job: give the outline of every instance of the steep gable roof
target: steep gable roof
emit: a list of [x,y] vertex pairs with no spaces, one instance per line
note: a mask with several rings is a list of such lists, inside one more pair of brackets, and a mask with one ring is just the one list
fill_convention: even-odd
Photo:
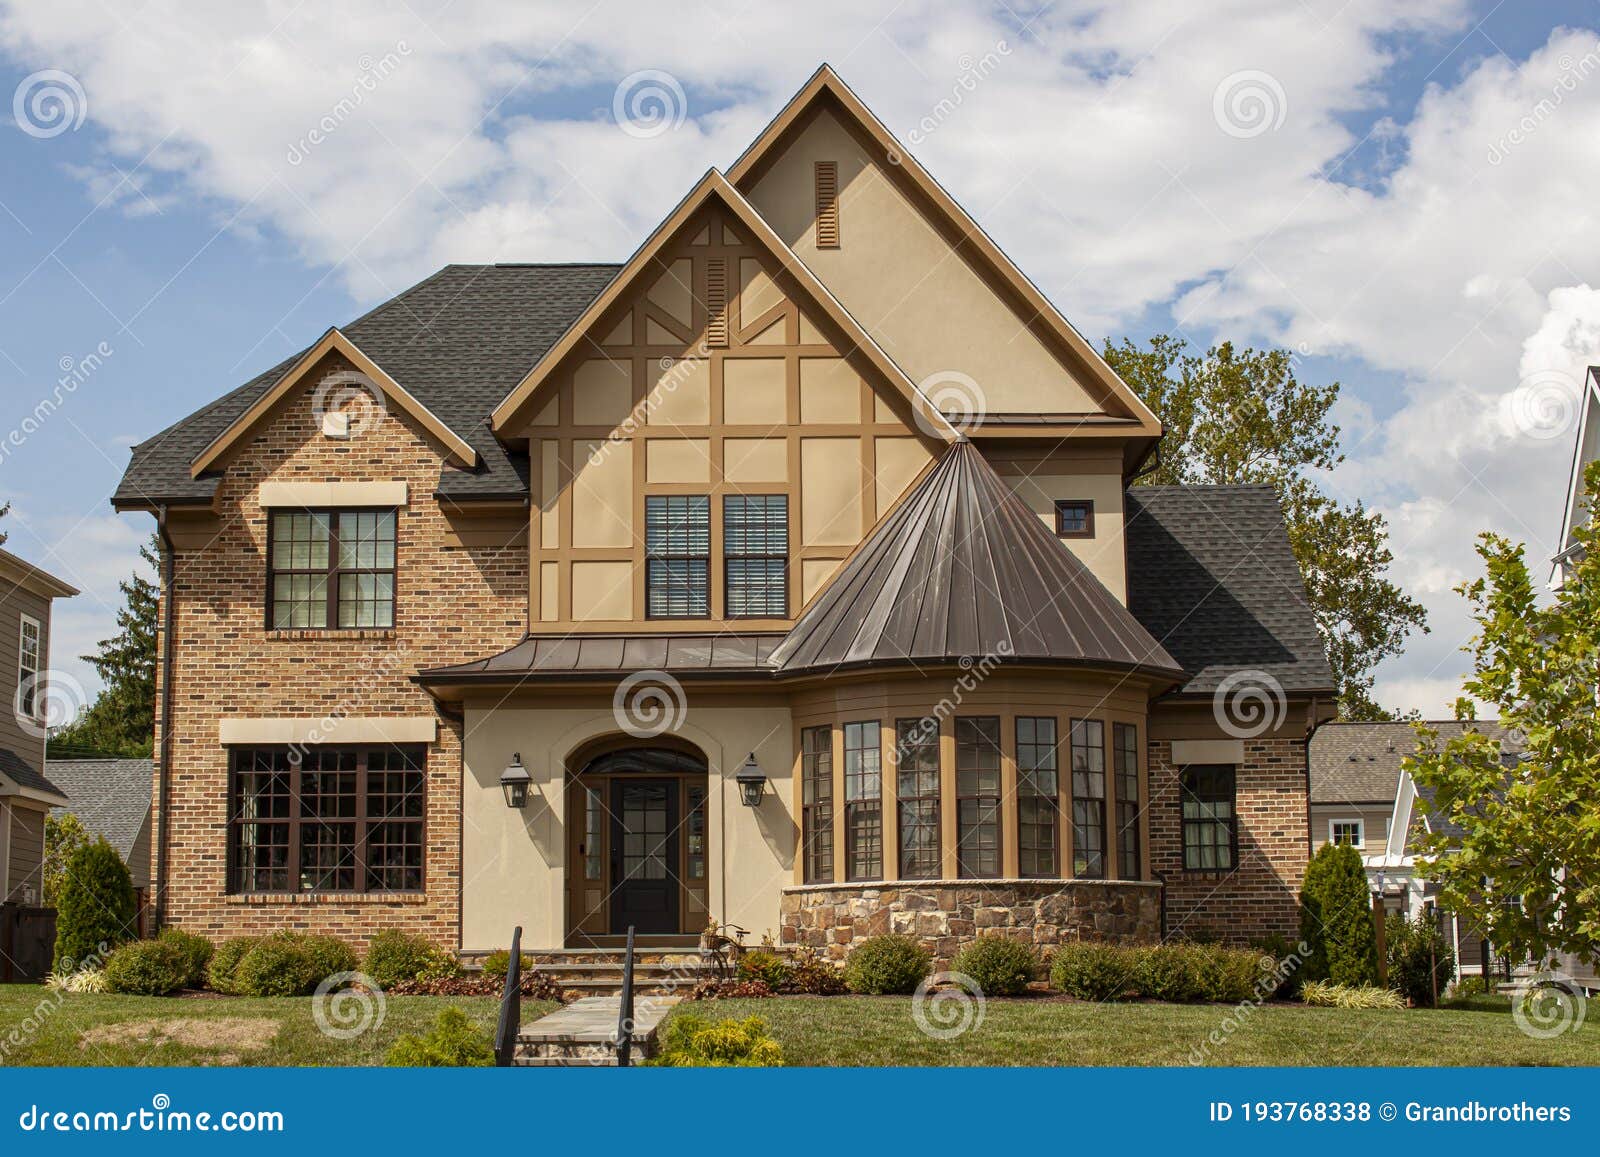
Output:
[[[1026,315],[1043,323],[1071,364],[1076,365],[1129,415],[1136,427],[1117,431],[1159,437],[1161,421],[1053,304],[966,211],[915,159],[829,65],[823,64],[729,169],[728,178],[741,192],[749,192],[794,129],[814,107],[824,103],[841,114],[889,160],[888,169],[906,181],[939,222],[957,239],[956,248],[964,258],[1016,295]],[[1059,416],[1067,424],[1084,425],[1082,416]],[[996,415],[995,427],[1006,427],[1005,415]]]
[[901,369],[717,170],[710,170],[630,258],[604,292],[597,296],[525,377],[494,410],[491,423],[497,432],[505,432],[526,410],[542,383],[600,320],[605,311],[645,275],[653,258],[706,204],[717,203],[736,216],[746,236],[792,277],[812,304],[842,330],[847,338],[910,403],[928,429],[951,441],[958,434]]
[[1269,485],[1218,485],[1214,486],[1134,486],[1127,491],[1125,530],[1130,610],[1191,674],[1185,693],[1212,693],[1229,674],[1244,669],[1265,672],[1288,693],[1332,693],[1334,680],[1291,546],[1278,497]]
[[1181,680],[1179,664],[1006,485],[973,445],[964,440],[952,446],[895,511],[874,530],[772,653],[771,662],[783,672],[909,661],[935,663],[983,658],[1142,670]]
[[10,749],[0,748],[0,795],[15,794],[49,803],[53,805],[64,803],[67,797],[62,790]]

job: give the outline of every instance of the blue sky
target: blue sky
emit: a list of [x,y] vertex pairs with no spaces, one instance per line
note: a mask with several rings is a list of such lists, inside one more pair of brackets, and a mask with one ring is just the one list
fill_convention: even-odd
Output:
[[[1530,378],[1570,380],[1591,357],[1598,312],[1587,293],[1598,227],[1587,206],[1600,166],[1600,83],[1582,63],[1600,39],[1593,3],[1415,4],[1399,19],[1383,4],[1351,3],[1330,14],[1239,0],[1198,21],[1189,4],[819,5],[815,27],[791,28],[780,12],[695,9],[666,18],[654,6],[454,3],[343,5],[331,14],[261,2],[180,21],[166,3],[0,3],[0,91],[13,92],[41,69],[65,71],[82,90],[82,125],[46,137],[0,115],[0,436],[0,500],[12,501],[7,548],[85,588],[59,610],[54,662],[93,692],[93,675],[73,657],[109,630],[117,578],[132,568],[151,519],[113,515],[107,503],[131,446],[448,261],[620,259],[707,165],[725,166],[822,59],[830,60],[902,138],[983,59],[993,60],[960,108],[913,150],[1092,339],[1179,329],[1198,344],[1222,337],[1303,347],[1302,377],[1343,382],[1352,462],[1327,484],[1391,515],[1404,580],[1430,606],[1436,630],[1383,669],[1384,701],[1438,715],[1459,677],[1466,622],[1450,586],[1471,572],[1471,532],[1491,525],[1550,552],[1571,440],[1567,430],[1517,429]],[[681,126],[645,141],[619,131],[612,109],[619,83],[645,68],[669,74],[682,90]],[[1244,71],[1270,77],[1283,104],[1281,124],[1245,139],[1218,129],[1212,106],[1222,82]],[[358,110],[296,162],[295,142],[364,77],[377,77]],[[103,347],[102,363],[34,430],[23,421],[69,367]],[[1486,156],[1569,71],[1574,86],[1499,163]]]

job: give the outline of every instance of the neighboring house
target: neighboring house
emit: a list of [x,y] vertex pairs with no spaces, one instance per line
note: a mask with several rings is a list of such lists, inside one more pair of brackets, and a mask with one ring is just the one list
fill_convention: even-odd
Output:
[[52,600],[77,595],[77,589],[4,550],[0,550],[0,700],[5,706],[0,712],[0,903],[29,907],[42,904],[44,817],[50,808],[68,803],[65,793],[44,774],[47,713]]
[[1318,728],[1310,740],[1311,810],[1311,839],[1313,852],[1328,842],[1351,844],[1365,856],[1382,855],[1385,849],[1400,771],[1400,759],[1416,750],[1416,737],[1409,724],[1381,723],[1328,723]]
[[1588,516],[1584,508],[1583,478],[1586,468],[1600,456],[1600,366],[1590,366],[1586,372],[1578,403],[1578,429],[1562,518],[1559,550],[1552,560],[1551,588],[1558,588],[1565,580],[1579,552],[1573,531],[1587,524]]
[[[691,938],[713,919],[840,954],[862,936],[894,929],[921,937],[944,958],[983,927],[1049,944],[1082,936],[1214,935],[1237,943],[1293,929],[1308,845],[1307,735],[1333,711],[1333,683],[1273,491],[1264,487],[1128,487],[1158,447],[1160,422],[830,70],[820,71],[727,173],[707,172],[625,265],[450,266],[135,448],[114,505],[157,515],[165,556],[154,836],[158,904],[167,922],[228,936],[291,925],[360,939],[399,926],[474,953],[505,946],[516,924],[530,948],[610,944],[630,927],[664,944]],[[1251,687],[1271,701],[1264,720],[1248,719]]]
[[150,854],[152,759],[55,759],[48,765],[52,781],[69,796],[70,804],[52,809],[54,814],[73,813],[89,832],[106,838],[128,866],[143,911],[150,883]]

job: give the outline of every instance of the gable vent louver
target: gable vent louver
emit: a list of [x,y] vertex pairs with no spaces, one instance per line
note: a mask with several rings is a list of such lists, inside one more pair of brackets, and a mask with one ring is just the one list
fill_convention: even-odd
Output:
[[706,291],[706,303],[708,312],[707,331],[707,345],[713,348],[726,348],[729,343],[729,330],[727,314],[727,259],[722,257],[707,258]]
[[820,249],[835,249],[840,247],[837,161],[817,161],[815,166],[816,218],[816,246]]

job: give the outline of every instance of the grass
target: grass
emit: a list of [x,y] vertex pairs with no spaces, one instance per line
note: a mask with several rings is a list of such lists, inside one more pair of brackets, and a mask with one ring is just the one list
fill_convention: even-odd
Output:
[[1390,1011],[1328,1009],[1286,1004],[1266,1004],[1239,1018],[1232,1007],[1211,1005],[1099,1004],[1036,998],[987,1001],[981,1025],[950,1041],[933,1039],[918,1030],[910,998],[882,997],[790,998],[718,1001],[697,1010],[715,1017],[758,1015],[767,1021],[789,1065],[810,1066],[1110,1066],[1177,1066],[1195,1064],[1279,1066],[1436,1065],[1600,1065],[1600,1016],[1577,1030],[1549,1040],[1530,1039],[1516,1027],[1506,998],[1479,997],[1451,1009]]
[[[382,1065],[385,1052],[401,1033],[426,1033],[441,1010],[454,1004],[491,1037],[500,1005],[497,997],[389,997],[382,1024],[347,1041],[329,1037],[317,1027],[310,998],[145,997],[55,993],[38,985],[0,984],[0,1065],[65,1066],[104,1065],[131,1066],[228,1065],[299,1066],[343,1066]],[[524,1000],[523,1024],[555,1007],[552,1003]]]

